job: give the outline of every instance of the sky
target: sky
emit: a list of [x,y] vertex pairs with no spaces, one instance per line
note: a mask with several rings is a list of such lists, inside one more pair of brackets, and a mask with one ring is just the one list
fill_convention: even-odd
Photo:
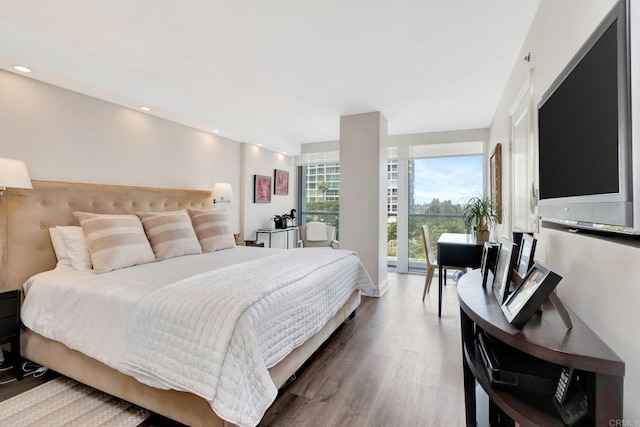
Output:
[[454,157],[423,159],[416,159],[414,163],[414,204],[430,203],[436,197],[441,201],[451,200],[453,204],[463,203],[471,197],[483,193],[483,156],[474,156],[470,157]]

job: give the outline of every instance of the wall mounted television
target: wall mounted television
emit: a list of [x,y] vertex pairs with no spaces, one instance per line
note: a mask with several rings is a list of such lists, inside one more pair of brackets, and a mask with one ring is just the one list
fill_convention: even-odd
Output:
[[631,60],[627,0],[621,0],[610,12],[542,97],[538,105],[539,181],[539,196],[538,213],[543,220],[555,222],[578,228],[594,229],[629,234],[639,234],[640,223],[634,221],[631,100]]

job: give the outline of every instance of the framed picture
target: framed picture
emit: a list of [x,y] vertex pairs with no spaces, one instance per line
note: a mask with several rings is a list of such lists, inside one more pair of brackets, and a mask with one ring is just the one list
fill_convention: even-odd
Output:
[[490,156],[490,197],[497,210],[498,223],[502,224],[502,166],[501,145],[499,142],[495,147]]
[[522,239],[520,244],[519,253],[515,269],[516,269],[518,275],[524,278],[524,277],[532,266],[535,252],[536,244],[537,240],[530,235],[526,233],[522,235]]
[[[485,289],[487,282],[493,282],[493,273],[492,273],[495,269],[496,256],[498,251],[499,245],[493,242],[485,242],[483,248],[481,263],[482,287]],[[489,279],[490,275],[491,277],[490,281]]]
[[509,289],[512,266],[513,250],[513,243],[505,239],[500,245],[499,249],[493,282],[493,292],[496,299],[501,306],[504,303],[508,295]]
[[271,203],[271,177],[262,175],[254,175],[254,203]]
[[510,323],[518,329],[522,329],[529,320],[535,313],[544,301],[546,300],[562,278],[562,277],[538,263],[535,263],[528,272],[520,285],[501,307],[503,312]]
[[274,174],[274,195],[288,195],[289,183],[289,172],[282,170],[275,169]]

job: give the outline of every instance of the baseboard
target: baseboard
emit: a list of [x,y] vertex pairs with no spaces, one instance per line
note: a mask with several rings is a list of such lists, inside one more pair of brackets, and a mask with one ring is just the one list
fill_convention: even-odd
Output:
[[372,297],[381,297],[388,291],[390,287],[389,283],[388,278],[385,278],[382,282],[378,284]]

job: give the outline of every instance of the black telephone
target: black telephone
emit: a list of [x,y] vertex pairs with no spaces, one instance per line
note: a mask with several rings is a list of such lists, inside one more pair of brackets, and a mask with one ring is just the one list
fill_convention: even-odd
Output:
[[553,396],[554,403],[564,423],[569,426],[573,426],[581,419],[588,414],[588,403],[587,398],[580,384],[580,377],[578,372],[574,371],[574,368],[569,368],[563,367],[554,397]]

